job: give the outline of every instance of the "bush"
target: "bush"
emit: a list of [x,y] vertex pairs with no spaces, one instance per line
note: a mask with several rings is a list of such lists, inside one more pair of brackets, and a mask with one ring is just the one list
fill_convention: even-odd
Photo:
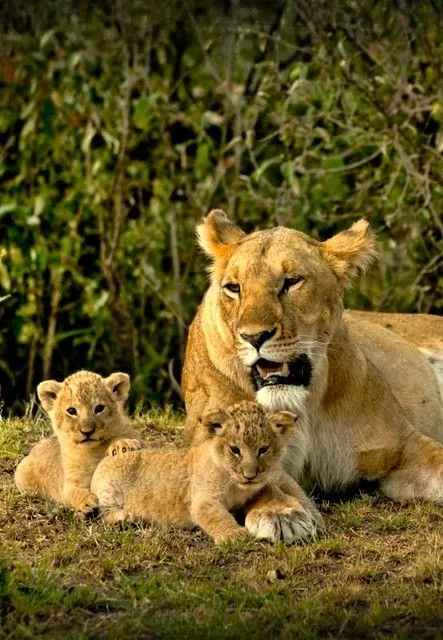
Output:
[[381,261],[347,298],[348,306],[386,310],[441,312],[442,264],[443,139],[440,132],[442,105],[438,84],[443,61],[442,16],[436,3],[416,3],[410,11],[404,3],[370,0],[276,2],[162,3],[140,0],[127,6],[122,3],[4,3],[1,15],[0,120],[0,297],[10,294],[0,305],[0,367],[3,396],[18,408],[43,377],[62,377],[83,366],[106,374],[120,368],[133,374],[134,400],[151,403],[178,402],[168,371],[179,377],[187,328],[205,287],[204,261],[194,243],[194,225],[212,207],[222,207],[246,229],[282,224],[324,238],[366,215],[381,238]]

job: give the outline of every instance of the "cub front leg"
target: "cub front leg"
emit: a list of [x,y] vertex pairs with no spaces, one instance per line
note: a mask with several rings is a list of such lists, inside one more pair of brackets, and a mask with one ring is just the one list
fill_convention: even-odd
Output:
[[399,466],[386,475],[380,482],[380,489],[393,500],[422,499],[443,504],[443,445],[422,434],[414,433],[407,440],[403,450]]
[[141,449],[141,444],[139,440],[134,438],[120,438],[112,440],[106,451],[105,456],[113,456],[122,454],[127,452]]
[[94,511],[95,508],[98,507],[98,502],[96,497],[89,489],[71,484],[67,483],[64,487],[63,492],[63,502],[72,507],[77,511],[86,515]]
[[259,495],[245,508],[245,527],[252,535],[260,539],[264,539],[274,542],[281,540],[286,544],[291,544],[316,537],[317,531],[323,529],[323,521],[318,511],[300,487],[288,477],[281,485],[284,490],[274,485],[269,485],[263,488]]
[[92,512],[98,505],[97,497],[91,491],[90,486],[92,475],[96,465],[94,461],[89,461],[89,464],[83,461],[74,459],[65,459],[63,463],[64,471],[63,498],[63,502],[76,510],[86,515]]
[[242,539],[248,536],[245,528],[240,526],[232,515],[223,504],[215,499],[212,501],[206,499],[201,501],[195,499],[191,506],[191,515],[192,519],[202,530],[213,538],[216,544],[228,541]]

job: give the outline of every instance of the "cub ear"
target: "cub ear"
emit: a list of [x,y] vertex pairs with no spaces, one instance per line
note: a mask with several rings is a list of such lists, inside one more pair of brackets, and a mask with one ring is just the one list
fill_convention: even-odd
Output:
[[283,435],[288,434],[294,429],[296,421],[298,420],[298,416],[293,413],[286,411],[279,411],[268,416],[268,422],[274,432],[278,435]]
[[197,227],[197,235],[200,246],[210,258],[224,268],[235,248],[236,244],[240,242],[246,234],[228,218],[224,211],[217,209],[210,212]]
[[365,219],[361,219],[356,222],[350,228],[335,235],[331,238],[321,244],[322,251],[325,258],[341,282],[346,286],[350,281],[360,270],[364,271],[370,264],[375,257],[377,252],[376,236]]
[[62,390],[63,384],[54,380],[47,380],[40,383],[37,387],[37,395],[42,406],[45,411],[49,412],[52,408],[59,392]]
[[120,372],[116,372],[112,374],[103,380],[105,384],[118,401],[123,402],[128,398],[130,387],[130,378],[128,374]]
[[202,423],[207,433],[210,437],[222,435],[225,430],[226,424],[230,417],[228,413],[224,411],[218,410],[210,410],[203,415],[202,419]]

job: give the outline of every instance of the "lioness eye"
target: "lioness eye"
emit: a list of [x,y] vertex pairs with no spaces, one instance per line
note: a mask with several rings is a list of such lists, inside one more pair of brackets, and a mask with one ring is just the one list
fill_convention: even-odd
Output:
[[95,414],[96,414],[102,413],[105,408],[106,407],[102,404],[97,404],[95,408]]
[[297,277],[285,278],[283,285],[280,292],[280,295],[284,295],[290,288],[295,286],[298,285],[300,286],[303,282],[305,277],[301,276],[295,276]]
[[235,446],[230,446],[230,451],[231,451],[233,455],[237,456],[240,455],[240,451],[239,447]]
[[226,283],[222,288],[231,293],[238,294],[240,293],[240,285],[235,283]]
[[264,447],[260,447],[258,451],[258,455],[261,456],[268,452],[268,451],[270,447],[268,446],[262,446]]
[[68,414],[72,416],[76,416],[77,415],[77,411],[75,407],[68,407],[66,410]]

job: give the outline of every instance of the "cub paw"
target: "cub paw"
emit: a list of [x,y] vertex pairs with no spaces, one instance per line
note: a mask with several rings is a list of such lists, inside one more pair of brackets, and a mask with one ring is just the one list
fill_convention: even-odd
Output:
[[98,509],[99,507],[97,498],[93,493],[87,494],[78,501],[74,506],[76,510],[80,516],[89,517],[95,517],[98,513]]
[[127,518],[127,513],[123,509],[116,507],[103,508],[101,515],[103,522],[111,525],[120,524],[125,522]]
[[227,542],[229,542],[246,539],[248,536],[247,532],[245,528],[240,528],[235,530],[214,536],[214,540],[216,544],[221,544]]
[[115,441],[111,443],[106,451],[105,456],[113,456],[122,454],[127,452],[136,450],[141,449],[141,444],[138,439],[127,438],[123,438]]
[[245,526],[249,533],[259,539],[275,542],[282,540],[287,546],[301,541],[305,541],[317,537],[317,532],[323,529],[323,522],[319,513],[314,509],[310,512],[297,508],[285,507],[280,510],[262,509],[251,510],[248,514],[245,521]]

